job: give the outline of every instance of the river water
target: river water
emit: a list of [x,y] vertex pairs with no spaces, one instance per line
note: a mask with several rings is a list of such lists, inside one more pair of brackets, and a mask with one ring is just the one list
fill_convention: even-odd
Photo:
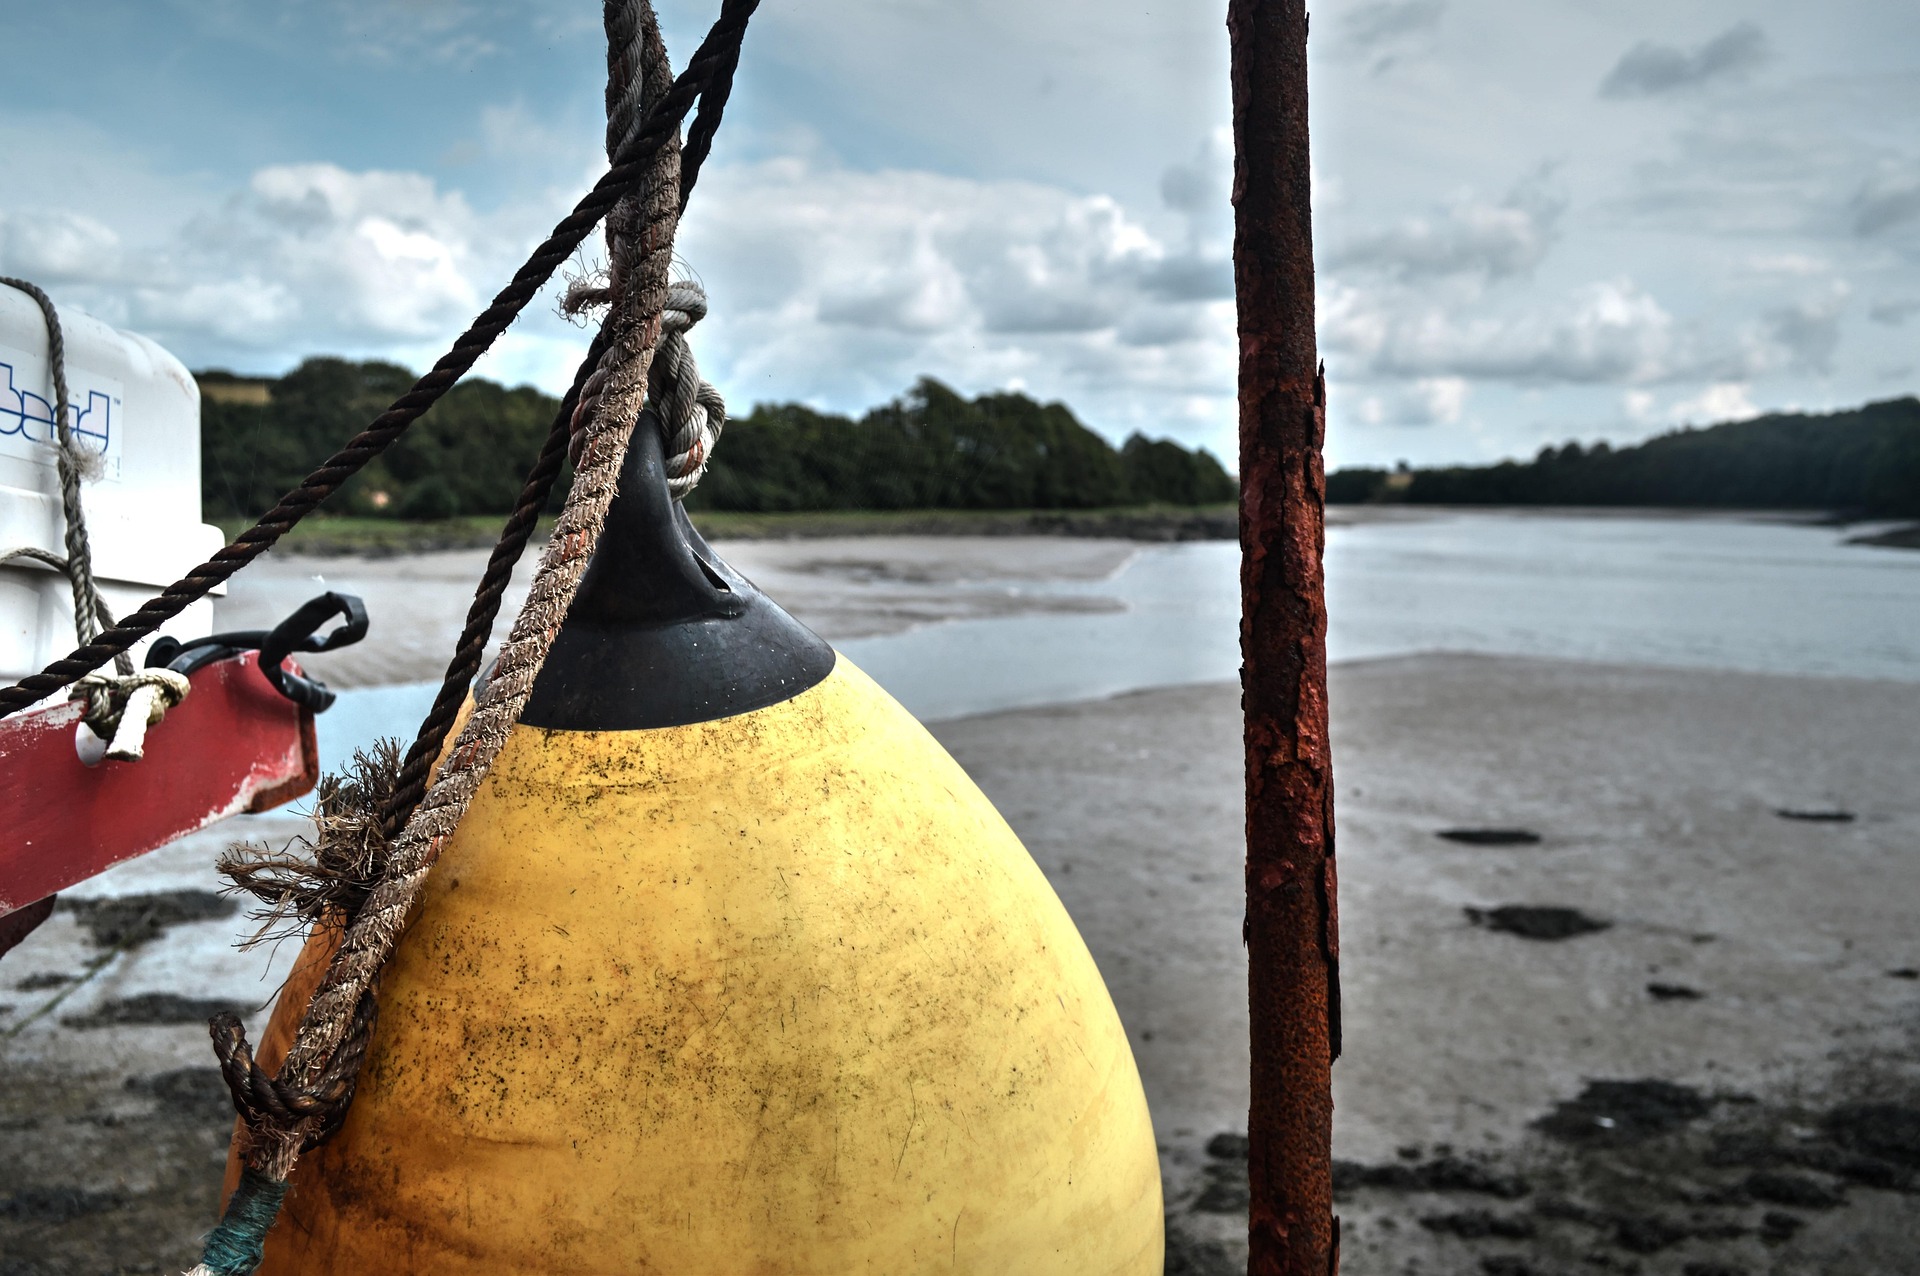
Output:
[[[1328,533],[1329,657],[1335,662],[1444,651],[1920,682],[1920,553],[1845,544],[1846,531],[1777,520],[1481,511],[1335,526]],[[1111,579],[1038,587],[1119,599],[1125,610],[950,622],[836,645],[922,719],[935,720],[1016,707],[1094,698],[1146,687],[1231,679],[1238,671],[1238,549],[1227,542],[1146,546]],[[323,762],[330,768],[381,733],[410,738],[434,691],[425,684],[346,691],[319,723]]]

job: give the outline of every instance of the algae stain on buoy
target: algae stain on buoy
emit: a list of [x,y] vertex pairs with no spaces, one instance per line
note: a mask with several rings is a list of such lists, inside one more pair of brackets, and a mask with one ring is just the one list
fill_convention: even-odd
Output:
[[[1056,895],[1003,819],[934,739],[886,693],[716,558],[665,494],[656,429],[643,417],[601,545],[527,708],[435,871],[415,919],[382,983],[380,1023],[349,1119],[334,1140],[301,1160],[262,1271],[903,1274],[918,1272],[1157,1276],[1163,1263],[1158,1163],[1149,1116],[1127,1039],[1096,967]],[[262,1054],[284,1047],[316,971],[284,993]]]

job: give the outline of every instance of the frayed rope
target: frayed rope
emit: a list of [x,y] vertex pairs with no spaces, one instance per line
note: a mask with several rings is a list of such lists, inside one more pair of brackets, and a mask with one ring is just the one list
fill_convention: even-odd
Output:
[[251,1169],[244,1169],[239,1183],[219,1224],[204,1242],[202,1261],[186,1276],[244,1276],[255,1271],[263,1261],[265,1238],[275,1220],[288,1187],[286,1182],[272,1179]]

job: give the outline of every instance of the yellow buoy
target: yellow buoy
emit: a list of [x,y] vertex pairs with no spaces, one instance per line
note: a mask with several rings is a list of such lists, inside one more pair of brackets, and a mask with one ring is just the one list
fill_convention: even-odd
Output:
[[[412,926],[381,984],[379,1029],[348,1120],[334,1140],[300,1161],[263,1273],[774,1273],[893,1276],[922,1272],[1158,1276],[1162,1263],[1160,1180],[1150,1119],[1125,1033],[1090,955],[1049,884],[999,814],[931,736],[877,685],[774,608],[661,507],[657,443],[643,421],[609,532],[566,627],[595,669],[589,678],[559,642],[537,693],[436,869]],[[695,624],[691,662],[733,669],[693,695],[649,693],[646,672],[674,668],[666,626],[608,617],[637,593],[620,546],[658,540],[665,527],[693,561],[679,566],[735,612]],[[325,949],[320,938],[277,1008],[262,1055],[283,1050]],[[606,645],[645,650],[621,671]],[[602,729],[608,719],[670,724]]]

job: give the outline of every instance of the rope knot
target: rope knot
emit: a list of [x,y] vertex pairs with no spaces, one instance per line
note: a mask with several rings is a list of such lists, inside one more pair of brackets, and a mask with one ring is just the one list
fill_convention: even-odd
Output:
[[168,669],[144,669],[128,675],[89,674],[76,682],[70,698],[87,702],[83,720],[96,736],[109,742],[105,757],[112,760],[137,761],[143,756],[145,737],[149,727],[161,721],[169,710],[185,699],[192,689],[188,676]]
[[[647,408],[654,413],[661,433],[669,491],[674,500],[684,499],[699,483],[728,417],[725,400],[716,387],[704,380],[685,334],[708,314],[708,299],[702,285],[688,279],[669,284],[661,316],[660,332],[648,378]],[[594,420],[606,381],[604,369],[596,370],[583,386],[572,420],[571,460],[578,466],[585,443],[587,426]]]
[[688,280],[670,283],[663,312],[663,330],[685,333],[708,314],[708,300],[703,287],[698,283]]
[[692,280],[670,284],[662,319],[662,332],[649,377],[648,405],[656,413],[661,431],[669,491],[675,501],[684,499],[700,481],[727,419],[725,400],[714,386],[703,380],[685,334],[708,313],[705,290]]

